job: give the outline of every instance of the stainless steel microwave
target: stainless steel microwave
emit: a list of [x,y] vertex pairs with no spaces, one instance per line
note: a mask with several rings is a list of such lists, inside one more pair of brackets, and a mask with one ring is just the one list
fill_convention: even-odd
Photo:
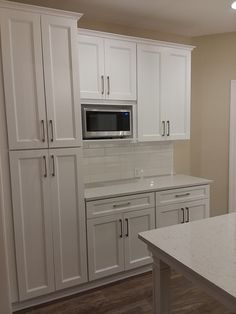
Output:
[[82,115],[83,135],[83,139],[94,139],[117,138],[121,138],[132,137],[132,107],[124,106],[116,106],[104,105],[106,106],[98,105],[82,105]]

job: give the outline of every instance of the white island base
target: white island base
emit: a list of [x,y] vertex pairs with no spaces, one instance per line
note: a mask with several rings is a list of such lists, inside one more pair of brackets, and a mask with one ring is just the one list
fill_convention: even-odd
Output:
[[139,238],[146,243],[153,256],[153,282],[154,314],[166,314],[170,313],[170,269],[172,268],[182,274],[207,293],[221,302],[232,311],[236,313],[236,213],[230,214],[202,220],[186,224],[173,226],[144,232],[139,234]]

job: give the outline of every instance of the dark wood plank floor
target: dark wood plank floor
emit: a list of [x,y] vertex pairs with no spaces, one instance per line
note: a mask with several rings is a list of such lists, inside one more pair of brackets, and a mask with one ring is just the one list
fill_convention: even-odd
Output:
[[[94,314],[152,314],[152,277],[151,273],[134,277],[114,284],[99,288],[45,305],[17,312],[19,314]],[[173,274],[171,281],[171,313],[176,314],[232,314],[232,312],[228,311],[225,307],[198,289],[184,278],[177,274]]]

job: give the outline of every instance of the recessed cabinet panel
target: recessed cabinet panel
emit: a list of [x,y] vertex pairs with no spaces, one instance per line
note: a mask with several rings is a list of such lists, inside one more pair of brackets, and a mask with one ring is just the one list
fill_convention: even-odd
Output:
[[116,100],[136,100],[136,44],[134,43],[123,41],[106,39],[105,44],[105,58],[106,62],[105,67],[106,79],[107,91],[106,89],[107,98]]
[[50,161],[51,165],[50,169],[52,191],[54,236],[54,247],[55,267],[56,289],[66,288],[87,281],[86,244],[85,215],[83,192],[83,187],[81,184],[81,169],[82,162],[80,149],[74,148],[54,149],[50,150]]
[[80,84],[80,94],[81,98],[99,99],[103,99],[105,96],[104,57],[104,39],[98,37],[79,35],[79,62]]
[[40,16],[37,14],[1,9],[1,39],[3,66],[3,71],[8,130],[9,144],[10,149],[44,148],[48,147],[47,140],[45,102],[44,86],[41,35]]
[[54,290],[54,276],[53,253],[53,248],[51,222],[50,194],[48,180],[48,155],[47,150],[36,151],[19,151],[10,153],[13,205],[16,253],[19,290],[20,300],[24,300],[46,294]]
[[164,129],[162,131],[161,119],[162,121],[161,102],[161,62],[162,58],[161,54],[161,50],[159,47],[148,45],[138,45],[138,137],[140,141],[152,141],[161,140],[162,135],[161,133]]
[[163,77],[162,84],[162,103],[165,109],[165,116],[167,132],[167,137],[172,140],[179,139],[186,139],[190,137],[190,79],[191,81],[190,72],[190,52],[186,51],[176,50],[172,49],[164,54],[163,60],[162,77]]
[[[207,199],[205,200],[188,203],[184,204],[186,205],[186,210],[189,211],[189,219],[187,218],[189,221],[194,221],[209,217],[209,200]],[[188,214],[188,213],[186,213],[186,217]]]
[[179,223],[184,221],[184,214],[183,209],[181,212],[181,205],[179,204],[175,205],[170,205],[163,207],[157,208],[156,219],[156,225],[159,229],[159,227],[164,227],[179,224]]
[[78,84],[79,80],[77,50],[77,34],[76,21],[59,17],[46,16],[42,16],[42,27],[43,49],[44,62],[45,84],[48,119],[49,147],[68,147],[81,146],[80,104]]
[[138,233],[145,231],[150,230],[155,228],[155,219],[154,208],[149,209],[131,212],[124,215],[125,241],[125,270],[131,269],[151,263],[151,257],[146,245],[146,244],[141,241],[138,237]]
[[107,217],[102,217],[88,220],[87,223],[88,249],[89,273],[89,279],[91,280],[101,278],[105,276],[111,275],[124,270],[124,250],[122,234],[122,215],[112,215]]

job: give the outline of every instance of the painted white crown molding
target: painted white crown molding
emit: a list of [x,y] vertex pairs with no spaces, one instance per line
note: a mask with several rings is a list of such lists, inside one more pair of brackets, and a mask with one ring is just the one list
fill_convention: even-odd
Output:
[[81,13],[69,11],[60,10],[51,8],[38,6],[34,5],[31,5],[20,3],[10,1],[0,0],[0,11],[2,7],[3,8],[9,9],[22,10],[26,12],[32,12],[41,14],[45,14],[58,16],[62,17],[71,18],[78,20],[84,15]]

